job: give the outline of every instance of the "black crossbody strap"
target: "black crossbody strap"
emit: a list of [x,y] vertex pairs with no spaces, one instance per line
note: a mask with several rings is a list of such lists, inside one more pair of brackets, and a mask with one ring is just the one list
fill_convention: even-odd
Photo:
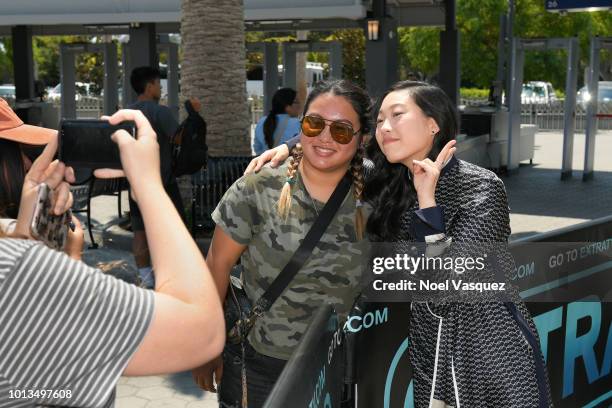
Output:
[[300,245],[287,264],[272,283],[253,308],[253,313],[259,315],[268,310],[289,284],[311,254],[313,250],[337,212],[350,189],[352,181],[348,172],[339,183]]

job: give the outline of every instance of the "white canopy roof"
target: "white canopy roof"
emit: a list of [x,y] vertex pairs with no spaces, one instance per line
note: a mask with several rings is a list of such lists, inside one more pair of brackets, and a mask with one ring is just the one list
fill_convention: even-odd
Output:
[[[21,0],[12,2],[4,1],[0,2],[0,26],[27,25],[93,24],[128,24],[134,22],[146,23],[151,22],[161,23],[180,22],[181,0]],[[246,21],[268,20],[323,19],[340,18],[357,20],[365,17],[368,0],[244,0]]]

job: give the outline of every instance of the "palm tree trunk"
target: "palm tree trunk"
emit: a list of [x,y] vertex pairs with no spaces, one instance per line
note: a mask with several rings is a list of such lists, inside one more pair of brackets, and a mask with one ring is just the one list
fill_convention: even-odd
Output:
[[[251,155],[250,124],[246,94],[246,59],[243,0],[182,0],[181,35],[181,100],[196,97],[203,103],[201,112],[207,123],[207,142],[209,149],[209,156]],[[179,179],[179,186],[188,214],[190,214],[192,196],[190,175]],[[188,218],[195,216],[191,214]]]
[[181,83],[182,98],[197,97],[202,101],[202,113],[208,124],[207,142],[210,156],[243,155],[251,155],[250,136],[250,121],[247,104],[246,91],[244,13],[242,0],[182,0],[181,34],[182,42]]

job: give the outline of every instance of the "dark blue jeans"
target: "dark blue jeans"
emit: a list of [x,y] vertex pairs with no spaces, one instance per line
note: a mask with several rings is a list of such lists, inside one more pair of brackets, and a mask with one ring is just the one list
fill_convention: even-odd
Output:
[[[245,347],[245,356],[247,387],[248,408],[261,408],[263,405],[286,364],[285,360],[277,359],[263,355],[254,350],[247,341]],[[241,346],[226,344],[223,354],[223,376],[218,392],[219,404],[220,408],[241,408],[242,392],[241,374],[242,366],[242,357]]]

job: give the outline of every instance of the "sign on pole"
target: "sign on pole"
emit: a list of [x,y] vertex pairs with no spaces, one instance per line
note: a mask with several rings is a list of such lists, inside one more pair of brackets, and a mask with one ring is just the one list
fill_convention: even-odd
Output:
[[561,12],[565,11],[569,12],[590,11],[595,11],[612,9],[612,0],[545,0],[545,6],[547,11],[552,12]]

